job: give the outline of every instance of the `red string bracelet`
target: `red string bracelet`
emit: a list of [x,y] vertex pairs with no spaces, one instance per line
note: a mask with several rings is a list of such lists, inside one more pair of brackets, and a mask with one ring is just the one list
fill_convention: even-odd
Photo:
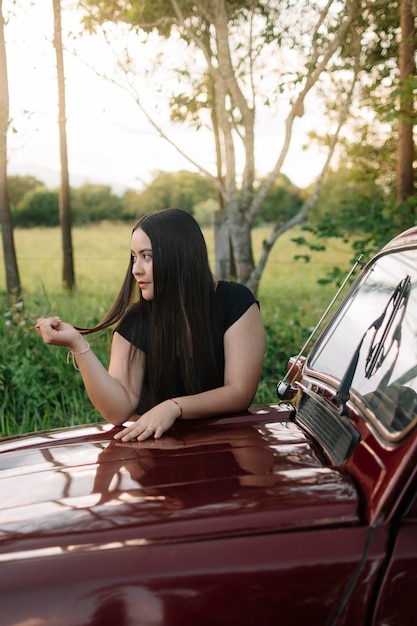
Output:
[[180,405],[175,399],[171,398],[169,400],[176,404],[180,411],[180,413],[179,417],[181,418],[183,414],[183,411],[181,406]]

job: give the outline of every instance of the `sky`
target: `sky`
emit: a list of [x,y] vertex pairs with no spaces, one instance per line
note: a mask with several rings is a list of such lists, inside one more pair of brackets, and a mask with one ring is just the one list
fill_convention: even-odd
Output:
[[[102,78],[82,61],[64,51],[64,64],[66,80],[68,157],[71,186],[76,187],[87,182],[110,185],[118,194],[127,188],[139,190],[152,180],[155,171],[196,170],[168,144],[158,136],[127,92]],[[8,174],[35,175],[49,187],[59,185],[59,168],[58,104],[55,53],[52,43],[53,19],[51,0],[22,1],[16,8],[12,0],[3,0],[3,14],[6,20],[5,31],[9,89],[11,126],[8,138]],[[297,186],[304,187],[310,184],[319,173],[324,157],[313,150],[303,151],[307,131],[320,123],[313,112],[296,122],[296,138],[282,170]],[[215,175],[215,164],[211,133],[167,124],[164,119],[164,127],[174,141],[178,142],[193,159]],[[259,122],[256,133],[257,139],[256,161],[259,175],[263,176],[272,168],[277,157],[284,128],[282,121],[264,117]],[[88,38],[76,44],[79,56],[101,71],[110,71],[115,62],[108,50],[98,38]],[[71,23],[71,14],[63,11],[63,30],[76,29],[76,22]],[[155,96],[144,94],[144,100],[154,114],[156,106],[150,99]]]

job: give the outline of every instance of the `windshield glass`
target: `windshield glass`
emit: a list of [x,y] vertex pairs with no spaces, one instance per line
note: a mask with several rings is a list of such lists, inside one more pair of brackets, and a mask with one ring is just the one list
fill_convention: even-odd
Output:
[[417,414],[417,305],[417,250],[408,250],[384,255],[365,271],[358,284],[313,350],[308,360],[308,367],[339,381],[345,381],[345,386],[351,394],[355,394],[383,427],[392,433],[400,433],[410,426]]

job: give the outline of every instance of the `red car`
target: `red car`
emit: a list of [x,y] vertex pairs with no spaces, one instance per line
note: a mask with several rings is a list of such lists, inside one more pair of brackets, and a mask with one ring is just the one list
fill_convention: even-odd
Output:
[[277,405],[253,407],[249,413],[214,419],[178,422],[159,442],[121,443],[113,440],[114,427],[103,424],[4,438],[0,444],[0,626],[306,626],[414,626],[417,622],[414,594],[417,589],[417,236],[416,227],[398,236],[364,267],[307,357],[293,361],[287,380],[280,384]]

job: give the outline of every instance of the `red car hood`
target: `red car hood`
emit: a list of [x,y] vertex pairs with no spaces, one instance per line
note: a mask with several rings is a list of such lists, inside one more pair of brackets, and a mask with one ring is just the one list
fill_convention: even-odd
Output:
[[358,494],[350,478],[338,469],[327,466],[306,435],[290,418],[290,408],[267,407],[255,413],[214,420],[179,422],[171,433],[157,442],[123,444],[112,439],[115,429],[106,424],[64,429],[2,440],[0,444],[0,561],[12,558],[10,553],[34,549],[127,541],[144,542],[179,541],[295,529],[359,524]]

